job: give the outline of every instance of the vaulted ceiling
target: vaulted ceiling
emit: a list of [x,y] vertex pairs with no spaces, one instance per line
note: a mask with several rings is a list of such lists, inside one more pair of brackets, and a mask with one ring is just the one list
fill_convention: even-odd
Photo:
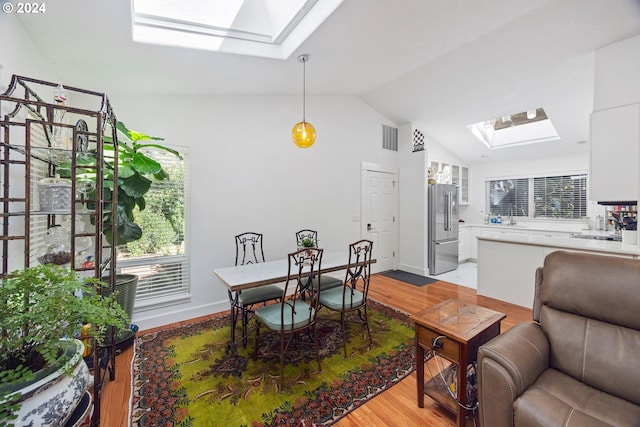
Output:
[[[47,3],[47,14],[20,16],[21,22],[62,80],[109,93],[298,95],[301,91],[299,53],[308,53],[311,57],[307,65],[307,95],[355,95],[399,125],[410,122],[470,164],[564,154],[587,150],[587,144],[577,144],[588,139],[589,116],[593,107],[594,51],[601,47],[640,34],[640,0],[346,0],[286,61],[190,49],[134,43],[131,38],[131,8],[128,0],[57,0]],[[528,146],[489,151],[471,135],[465,125],[543,106],[563,139],[540,146]]]

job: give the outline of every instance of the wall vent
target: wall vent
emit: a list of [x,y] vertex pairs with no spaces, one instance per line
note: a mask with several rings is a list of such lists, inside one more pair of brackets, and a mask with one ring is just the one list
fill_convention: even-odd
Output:
[[384,150],[385,149],[394,151],[398,151],[398,128],[393,127],[385,125],[382,125],[383,141],[382,145]]

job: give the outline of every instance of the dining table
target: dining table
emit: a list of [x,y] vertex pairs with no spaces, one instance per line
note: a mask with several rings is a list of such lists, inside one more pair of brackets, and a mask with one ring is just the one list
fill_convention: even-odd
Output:
[[[214,270],[214,274],[225,286],[229,293],[231,313],[230,338],[226,351],[237,354],[235,332],[238,313],[240,308],[238,304],[238,296],[240,291],[266,285],[286,282],[289,268],[288,257],[264,262],[217,268]],[[346,269],[349,265],[349,252],[345,251],[323,252],[319,273],[320,275]],[[297,275],[297,267],[293,264],[291,273]],[[375,263],[376,259],[371,259],[370,263]]]

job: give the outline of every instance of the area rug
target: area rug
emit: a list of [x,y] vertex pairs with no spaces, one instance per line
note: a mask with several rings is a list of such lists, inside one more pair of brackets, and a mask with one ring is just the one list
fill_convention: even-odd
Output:
[[400,381],[415,369],[414,329],[407,315],[387,306],[369,301],[369,319],[373,342],[371,347],[363,325],[350,324],[348,330],[348,359],[344,358],[339,315],[326,309],[319,311],[319,334],[322,371],[319,372],[314,350],[302,341],[292,343],[287,352],[284,385],[280,388],[280,337],[262,328],[257,360],[253,360],[254,332],[250,331],[247,349],[239,345],[237,358],[225,352],[229,335],[229,315],[200,322],[138,336],[132,363],[131,427],[164,426],[196,427],[203,426],[248,426],[257,427],[282,425],[329,426],[365,402]]
[[417,286],[422,286],[436,282],[439,279],[435,279],[420,275],[412,273],[399,270],[391,270],[389,271],[378,273],[384,276],[397,280],[405,282]]

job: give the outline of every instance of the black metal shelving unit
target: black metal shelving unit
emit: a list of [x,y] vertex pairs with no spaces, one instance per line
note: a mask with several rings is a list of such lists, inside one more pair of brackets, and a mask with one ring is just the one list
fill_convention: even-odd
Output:
[[[38,264],[36,253],[42,244],[46,230],[67,220],[70,224],[69,246],[71,255],[68,266],[84,277],[109,278],[111,293],[116,291],[116,248],[104,238],[104,218],[116,218],[117,206],[117,191],[105,191],[106,188],[116,188],[117,166],[106,171],[105,155],[114,157],[113,165],[117,165],[117,121],[106,94],[26,77],[14,75],[8,88],[0,97],[0,219],[2,223],[0,277],[7,276],[12,271]],[[110,346],[93,349],[93,408],[92,425],[99,426],[101,392],[107,379],[114,380],[116,364],[115,334],[111,333]],[[42,210],[38,202],[37,182],[44,178],[53,177],[63,169],[69,175],[71,199],[69,209]],[[80,261],[76,256],[79,242],[91,239],[91,245],[82,256],[93,256],[93,264]],[[84,188],[83,179],[90,174],[94,180],[92,191],[79,192]],[[110,241],[117,242],[117,227],[112,227]],[[104,195],[111,195],[108,201]]]

